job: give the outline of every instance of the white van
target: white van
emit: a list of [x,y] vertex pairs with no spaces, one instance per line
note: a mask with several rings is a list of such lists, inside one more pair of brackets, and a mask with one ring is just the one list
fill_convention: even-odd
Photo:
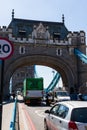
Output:
[[56,91],[55,94],[54,101],[56,102],[61,101],[65,101],[70,100],[70,97],[68,92],[66,91]]

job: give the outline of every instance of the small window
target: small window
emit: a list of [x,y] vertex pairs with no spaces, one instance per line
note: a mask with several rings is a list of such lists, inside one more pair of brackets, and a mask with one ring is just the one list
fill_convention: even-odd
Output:
[[53,33],[53,41],[58,40],[60,40],[60,33]]
[[61,56],[62,54],[62,49],[56,49],[56,54],[57,56]]
[[28,77],[28,73],[26,73],[26,77]]
[[84,37],[81,37],[81,43],[85,43]]
[[25,75],[25,73],[24,72],[20,72],[21,77],[24,77]]
[[26,37],[26,31],[24,30],[19,30],[19,36],[22,37]]
[[69,53],[70,55],[74,54],[74,48],[69,48]]
[[17,75],[18,78],[20,76],[18,72]]
[[19,51],[20,54],[25,54],[25,47],[24,46],[20,46]]

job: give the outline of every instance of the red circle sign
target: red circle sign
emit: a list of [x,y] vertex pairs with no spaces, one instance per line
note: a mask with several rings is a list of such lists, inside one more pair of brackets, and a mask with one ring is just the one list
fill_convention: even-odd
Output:
[[4,38],[0,38],[0,59],[2,59],[3,60],[8,58],[12,55],[13,51],[13,45],[8,39]]

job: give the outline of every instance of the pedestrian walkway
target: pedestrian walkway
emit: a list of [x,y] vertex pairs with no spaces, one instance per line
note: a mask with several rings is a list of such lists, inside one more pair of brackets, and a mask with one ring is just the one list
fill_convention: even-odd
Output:
[[[33,130],[30,124],[33,124],[28,122],[30,122],[30,120],[27,113],[25,109],[25,106],[23,102],[23,98],[20,96],[18,96],[18,100],[17,105],[18,107],[17,112],[17,116],[18,120],[17,118],[16,125],[18,122],[19,128],[18,126],[17,130]],[[14,106],[14,102],[12,101],[8,101],[3,103],[2,119],[2,129],[0,130],[10,130],[10,125],[12,118]]]
[[2,118],[2,130],[9,130],[10,128],[10,122],[12,118],[12,114],[14,105],[14,102],[7,101],[9,102],[4,102],[3,105]]

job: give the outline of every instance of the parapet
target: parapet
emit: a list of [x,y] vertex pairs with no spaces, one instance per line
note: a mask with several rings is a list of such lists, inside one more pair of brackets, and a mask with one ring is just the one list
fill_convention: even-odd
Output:
[[9,33],[7,34],[12,33],[12,29],[10,28],[5,27],[7,26],[3,26],[1,27],[0,25],[0,33],[4,33],[2,32],[7,33]]
[[76,37],[80,36],[85,37],[85,32],[84,31],[76,32],[75,31],[73,32],[70,31],[67,36],[68,37]]
[[[79,31],[81,32],[69,32],[67,36],[69,43],[70,44],[75,44],[73,45],[80,44],[86,44],[85,38],[86,40],[85,36],[85,32],[83,31]],[[79,42],[79,43],[78,44],[78,42]]]
[[12,33],[12,28],[7,28],[6,26],[2,26],[2,28],[0,25],[0,34],[2,37],[6,37],[5,36],[9,38],[9,40],[13,41],[15,43],[19,43],[17,42],[22,43],[44,43],[45,45],[45,43],[49,44],[64,45],[75,45],[82,44],[86,44],[85,39],[86,39],[85,36],[85,32],[84,31],[76,32],[71,32],[71,30],[68,34],[66,39],[62,40],[55,39],[55,40],[51,38],[49,32],[46,33],[46,37],[47,35],[46,39],[44,38],[45,39],[40,39],[36,37],[37,38],[33,37],[33,35],[32,33],[30,37],[30,34],[29,37],[25,38],[27,37],[22,38],[24,37],[14,37]]

